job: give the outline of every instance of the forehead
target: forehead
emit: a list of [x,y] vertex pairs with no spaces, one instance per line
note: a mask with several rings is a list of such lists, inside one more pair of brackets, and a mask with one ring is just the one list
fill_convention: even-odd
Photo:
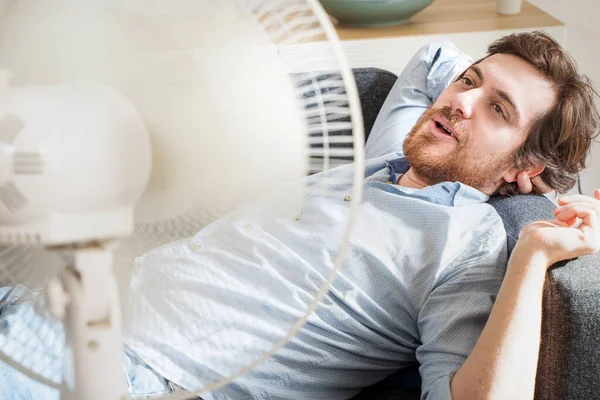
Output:
[[491,89],[504,91],[511,97],[521,116],[521,125],[526,125],[539,115],[549,110],[554,104],[556,97],[555,90],[550,82],[530,64],[519,57],[509,54],[495,54],[480,62],[478,66],[484,76],[484,85]]

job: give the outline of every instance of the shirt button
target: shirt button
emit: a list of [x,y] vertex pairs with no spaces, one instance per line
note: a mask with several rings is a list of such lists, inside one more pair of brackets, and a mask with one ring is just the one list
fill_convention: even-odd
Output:
[[201,248],[202,246],[199,244],[194,243],[190,243],[188,246],[189,249],[193,251],[195,251]]
[[347,195],[344,197],[344,201],[350,201],[352,200],[352,196],[351,195]]
[[303,216],[301,212],[300,214],[297,215],[295,219],[295,221],[299,221],[302,217]]

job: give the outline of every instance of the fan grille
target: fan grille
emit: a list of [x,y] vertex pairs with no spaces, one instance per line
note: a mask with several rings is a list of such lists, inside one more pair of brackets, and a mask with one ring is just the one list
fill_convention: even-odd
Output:
[[[194,103],[194,111],[200,113],[215,100],[209,95],[219,95],[224,79],[212,64],[216,59],[229,60],[228,71],[236,72],[249,66],[236,61],[236,56],[217,49],[216,57],[203,53],[202,45],[209,46],[236,25],[222,27],[214,23],[216,31],[210,31],[210,42],[202,34],[202,21],[211,23],[208,11],[237,4],[236,10],[246,10],[236,15],[235,24],[250,21],[260,25],[276,54],[284,47],[310,45],[319,41],[319,55],[329,68],[315,72],[298,73],[292,68],[285,72],[295,90],[297,105],[307,126],[306,133],[308,174],[323,173],[320,180],[313,180],[310,195],[328,194],[328,188],[341,183],[325,171],[356,161],[354,185],[347,195],[351,202],[340,198],[341,205],[353,211],[360,200],[360,177],[362,173],[362,136],[360,112],[352,87],[351,75],[339,50],[339,43],[327,40],[335,37],[323,27],[330,22],[315,0],[241,0],[237,2],[205,2],[201,13],[180,16],[187,23],[199,31],[192,35],[175,23],[178,6],[188,2],[170,1],[169,14],[164,16],[164,2],[125,1],[126,9],[117,11],[115,16],[133,21],[150,30],[156,43],[166,43],[174,52],[126,51],[109,58],[103,51],[112,38],[106,38],[115,30],[106,30],[97,35],[89,34],[90,42],[81,47],[70,30],[67,36],[54,38],[41,37],[34,57],[20,49],[30,47],[22,45],[4,48],[11,43],[4,36],[0,42],[0,60],[16,59],[15,65],[8,65],[23,82],[61,84],[73,79],[98,81],[119,88],[136,106],[148,99],[146,114],[140,111],[151,130],[161,123],[160,118],[151,112],[153,99],[162,99],[161,94],[168,93],[170,99],[182,88],[203,88],[198,82],[209,82],[211,91],[202,92],[206,104]],[[190,241],[191,236],[232,210],[232,204],[217,204],[208,209],[198,200],[178,215],[152,222],[137,222],[134,234],[119,247],[115,256],[116,270],[123,294],[129,290],[129,279],[137,259],[153,248],[175,241],[189,242],[189,250],[194,251],[205,245]],[[301,294],[304,310],[291,310],[286,325],[270,333],[264,350],[242,370],[224,368],[219,374],[211,375],[208,390],[213,390],[249,370],[284,345],[304,323],[303,319],[315,309],[332,281],[337,267],[341,264],[352,221],[339,228],[339,236],[332,239],[339,246],[328,266],[311,277],[309,290]],[[45,250],[16,247],[0,249],[0,279],[7,285],[22,284],[29,288],[39,287],[65,266]],[[49,340],[37,340],[30,344],[18,342],[18,330],[10,333],[10,340],[22,346],[21,353],[9,345],[4,355],[36,375],[56,383],[61,380],[54,373],[60,366],[60,357],[53,352],[62,351],[64,338],[54,334],[41,335]],[[47,167],[42,152],[15,153],[14,174],[41,174]],[[58,325],[39,313],[30,315],[23,311],[22,322],[37,332],[60,330]],[[11,116],[0,124],[0,137],[4,143],[12,143],[23,125]],[[0,200],[16,209],[27,199],[18,195],[14,187],[5,185]],[[71,2],[84,10],[87,6],[93,11],[112,12],[121,2],[100,7],[96,2]],[[156,70],[173,72],[153,77],[153,81],[143,81],[140,77],[157,65],[157,60],[164,62]],[[193,172],[198,173],[218,173],[219,168],[236,168],[241,181],[245,165],[214,165],[212,170]],[[252,91],[245,87],[238,93],[227,93],[224,99],[253,95]],[[28,351],[35,356],[30,358],[43,367],[39,369],[23,358]],[[223,107],[228,112],[223,118],[235,119],[238,111]],[[40,21],[51,21],[55,16],[50,8]],[[238,183],[234,179],[221,182],[223,187],[235,187]],[[80,37],[84,37],[87,26],[78,20]],[[257,282],[256,293],[266,295],[268,287],[260,288]],[[239,191],[239,203],[244,204],[245,192]],[[215,194],[207,190],[199,196],[209,197]],[[52,350],[37,348],[38,341]],[[127,67],[127,71],[120,71],[120,60]],[[261,160],[261,152],[256,150],[256,163]],[[196,100],[190,90],[181,92]],[[252,226],[248,223],[247,234],[252,236]],[[282,66],[289,66],[289,60],[280,60]],[[271,98],[271,106],[283,99]],[[8,24],[0,24],[0,29],[6,31]],[[281,142],[285,141],[285,132],[281,131]],[[204,42],[193,42],[197,38],[205,38]],[[299,224],[304,221],[301,215],[296,220]],[[163,108],[172,105],[163,100]],[[272,146],[268,151],[277,151],[277,146]],[[264,120],[267,124],[271,115],[266,115]],[[170,64],[164,69],[165,57]],[[10,12],[19,13],[18,6]],[[164,329],[156,326],[144,329]],[[73,51],[85,53],[74,56]],[[29,31],[24,40],[32,37]]]
[[3,116],[0,120],[0,143],[9,144],[14,142],[14,140],[18,135],[24,128],[24,123],[19,117],[14,114],[9,113]]

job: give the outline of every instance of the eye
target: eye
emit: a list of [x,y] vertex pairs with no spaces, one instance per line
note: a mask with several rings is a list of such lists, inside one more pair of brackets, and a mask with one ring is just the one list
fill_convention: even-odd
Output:
[[461,79],[464,84],[469,87],[473,87],[473,81],[469,78],[465,76]]
[[497,104],[493,104],[493,108],[495,112],[501,116],[502,118],[506,119],[506,116],[501,106]]

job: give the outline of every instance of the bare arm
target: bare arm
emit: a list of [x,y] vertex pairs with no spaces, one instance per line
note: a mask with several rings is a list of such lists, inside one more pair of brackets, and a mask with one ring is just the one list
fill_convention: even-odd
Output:
[[487,323],[474,349],[452,380],[451,389],[453,399],[533,399],[535,377],[540,340],[542,295],[546,268],[544,256],[540,254],[526,254],[518,248],[521,242],[516,247],[510,260],[506,275]]
[[[480,337],[468,358],[452,379],[451,390],[453,400],[470,399],[533,399],[540,341],[542,298],[544,282],[547,268],[558,261],[600,250],[600,190],[596,190],[595,199],[582,196],[573,196],[559,200],[560,207],[555,211],[556,221],[537,221],[524,228],[512,254],[505,277],[490,316]],[[578,228],[571,227],[578,218],[582,221]]]

